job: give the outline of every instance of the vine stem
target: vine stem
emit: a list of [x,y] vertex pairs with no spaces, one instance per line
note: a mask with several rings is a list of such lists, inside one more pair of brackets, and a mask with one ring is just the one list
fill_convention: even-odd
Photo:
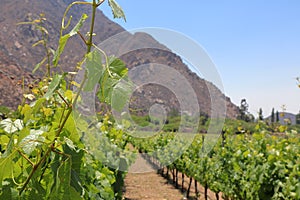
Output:
[[76,1],[72,3],[66,8],[66,9],[63,16],[62,21],[60,33],[60,37],[62,36],[63,30],[67,29],[71,22],[72,16],[68,19],[67,25],[65,27],[65,18],[67,14],[71,8],[73,6],[77,4],[86,5],[93,5],[93,3],[88,2]]
[[19,154],[33,166],[34,166],[34,163],[24,154],[19,150],[17,150]]
[[67,101],[62,95],[62,93],[61,95],[59,91],[56,91],[56,92],[59,96],[69,108],[70,105]]
[[[20,196],[27,186],[34,174],[40,166],[44,163],[46,159],[49,155],[55,148],[56,139],[58,138],[71,114],[73,110],[73,106],[75,106],[82,90],[87,79],[87,71],[85,71],[85,74],[83,79],[78,90],[74,99],[73,103],[68,105],[68,111],[62,122],[59,126],[59,128],[56,133],[55,138],[52,142],[48,149],[41,159],[34,165],[31,171],[19,193]],[[96,0],[93,0],[92,7],[92,19],[91,23],[90,30],[89,40],[87,44],[87,50],[86,54],[90,53],[91,51],[93,35],[95,20],[95,18],[97,7],[101,5],[104,1],[99,2],[97,5]],[[75,2],[71,5],[78,4],[86,4],[86,1],[85,3],[79,2]],[[70,9],[70,5],[66,11],[65,14]],[[64,24],[62,24],[62,29],[64,28]]]
[[87,55],[90,51],[91,53],[91,48],[93,43],[92,42],[93,38],[94,26],[95,20],[96,10],[99,5],[96,2],[96,0],[93,0],[92,8],[93,6],[92,13],[92,17],[90,29],[89,36],[89,40],[87,44]]

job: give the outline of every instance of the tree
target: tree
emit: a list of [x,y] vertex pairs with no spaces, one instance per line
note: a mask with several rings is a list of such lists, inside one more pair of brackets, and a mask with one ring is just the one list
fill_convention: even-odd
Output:
[[238,119],[243,120],[247,122],[250,122],[251,120],[251,118],[249,114],[248,109],[249,106],[246,100],[247,99],[242,99],[241,102],[241,104],[239,108],[239,114]]
[[296,124],[300,124],[300,110],[299,112],[296,116]]
[[274,123],[275,121],[275,115],[274,108],[272,108],[271,117],[271,123]]
[[258,118],[259,120],[263,121],[264,117],[263,118],[263,113],[262,108],[260,108],[258,114],[259,115]]
[[276,122],[278,123],[280,120],[279,116],[279,112],[277,110],[276,113]]

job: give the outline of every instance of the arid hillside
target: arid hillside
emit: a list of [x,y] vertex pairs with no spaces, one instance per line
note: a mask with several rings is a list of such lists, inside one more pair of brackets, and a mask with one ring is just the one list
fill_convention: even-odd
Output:
[[[41,34],[37,31],[33,25],[18,25],[19,22],[28,22],[39,18],[40,13],[44,13],[46,20],[44,24],[49,34],[48,47],[56,49],[58,42],[61,20],[65,9],[72,0],[53,0],[49,1],[39,0],[1,0],[0,5],[0,25],[1,29],[0,36],[0,90],[1,94],[0,99],[0,104],[14,108],[20,103],[22,95],[22,89],[20,84],[15,84],[24,78],[26,87],[44,74],[41,70],[33,75],[31,73],[35,65],[42,60],[45,53],[42,44],[35,47],[31,46],[42,38]],[[179,56],[173,53],[149,35],[144,33],[138,33],[132,34],[128,33],[128,35],[120,48],[127,48],[142,43],[146,43],[149,45],[159,46],[159,49],[140,49],[121,56],[129,69],[145,64],[154,63],[162,64],[172,67],[186,78],[195,91],[199,105],[201,111],[210,115],[211,111],[211,102],[220,99],[226,100],[227,113],[227,117],[231,118],[235,118],[238,111],[237,106],[232,103],[219,89],[212,84],[200,78],[187,67]],[[149,110],[150,106],[156,103],[164,105],[168,111],[175,110],[180,110],[176,97],[169,89],[153,84],[148,84],[135,91],[131,107],[140,108],[142,115]],[[83,42],[77,35],[67,45],[66,50],[57,69],[72,70],[78,61],[80,61],[85,50]],[[96,36],[94,41],[101,42],[118,33],[125,31],[122,27],[108,19],[100,10],[97,14],[97,21],[95,29]],[[70,14],[73,18],[70,27],[76,23],[80,19],[82,11],[90,15],[89,7],[76,6],[71,9]],[[84,34],[88,31],[88,20],[81,32]],[[144,73],[138,78],[142,80],[148,73]],[[144,71],[151,73],[150,68]],[[214,99],[209,95],[213,93]],[[121,44],[115,43],[117,47]]]

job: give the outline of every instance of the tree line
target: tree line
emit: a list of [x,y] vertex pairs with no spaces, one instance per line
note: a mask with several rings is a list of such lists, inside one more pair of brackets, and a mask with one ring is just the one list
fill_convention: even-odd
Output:
[[[264,117],[262,108],[259,109],[258,113],[258,117],[259,118],[255,119],[254,115],[249,112],[249,105],[246,100],[247,99],[242,99],[239,107],[239,111],[237,119],[242,120],[248,122],[254,122],[255,120],[264,121],[268,121],[272,123],[280,123],[280,119],[283,118],[284,118],[285,113],[284,111],[286,110],[284,106],[283,107],[283,112],[280,113],[277,109],[276,113],[274,108],[273,107],[270,115],[271,116],[266,118]],[[300,110],[298,114],[296,114],[296,124],[300,124]],[[292,123],[289,121],[285,122],[288,123]]]

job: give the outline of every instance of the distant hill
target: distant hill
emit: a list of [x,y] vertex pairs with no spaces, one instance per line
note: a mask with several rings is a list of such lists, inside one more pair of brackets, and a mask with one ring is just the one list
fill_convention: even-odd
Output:
[[[18,22],[30,21],[36,18],[40,13],[44,13],[47,20],[45,24],[49,33],[49,46],[56,50],[62,15],[65,9],[72,0],[1,0],[0,3],[0,25],[1,29],[0,34],[0,104],[14,108],[20,103],[22,94],[21,86],[17,84],[22,80],[22,76],[25,76],[25,85],[32,83],[42,75],[42,71],[37,72],[34,76],[30,74],[36,63],[40,62],[44,53],[42,47],[33,47],[31,46],[41,38],[32,25],[17,25]],[[124,42],[128,47],[143,42],[150,44],[160,45],[162,50],[138,50],[122,56],[129,70],[139,65],[146,64],[150,62],[167,65],[174,68],[184,76],[192,86],[196,93],[201,111],[210,115],[211,109],[211,101],[209,90],[216,96],[221,99],[225,99],[227,110],[227,117],[232,118],[236,118],[239,109],[215,85],[200,78],[187,67],[179,56],[169,51],[166,47],[159,43],[149,35],[144,33],[140,33],[132,34],[128,33],[128,38]],[[160,86],[148,84],[140,90],[135,92],[132,104],[132,107],[142,110],[140,114],[145,114],[153,103],[159,103],[165,106],[168,111],[175,110],[181,110],[175,97],[171,92]],[[101,11],[98,10],[95,29],[95,41],[102,41],[118,33],[125,31],[122,27],[108,19]],[[85,47],[82,41],[78,38],[74,38],[68,43],[66,52],[62,55],[60,67],[66,70],[72,70],[77,62],[81,59],[80,55],[85,51]],[[76,6],[69,11],[73,18],[71,26],[80,19],[82,12],[90,13],[89,7],[80,7]],[[81,33],[86,33],[89,29],[85,25]],[[140,80],[147,74],[141,74]]]

